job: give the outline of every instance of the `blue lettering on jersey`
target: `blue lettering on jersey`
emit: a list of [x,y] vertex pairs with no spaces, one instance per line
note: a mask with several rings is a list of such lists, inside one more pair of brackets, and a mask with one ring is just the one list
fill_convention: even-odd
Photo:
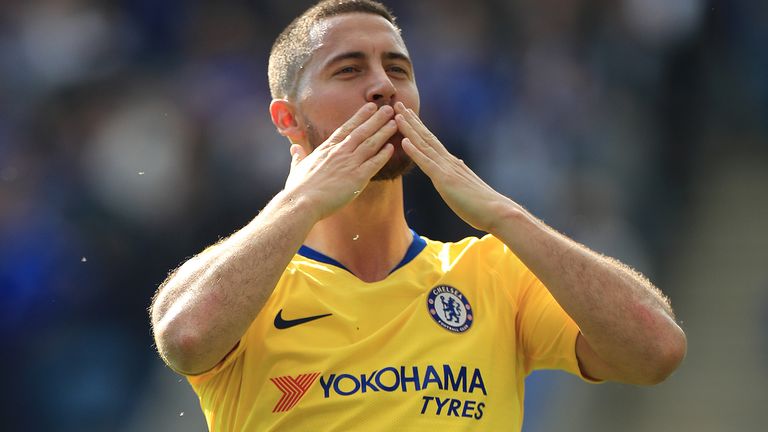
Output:
[[426,369],[424,380],[422,388],[426,389],[431,383],[436,383],[439,389],[444,389],[443,384],[435,369],[432,365],[428,365]]
[[452,398],[443,398],[435,396],[422,396],[423,404],[420,413],[423,415],[429,411],[435,415],[440,415],[467,418],[473,418],[480,421],[483,415],[483,410],[486,406],[484,402],[478,402],[474,400],[464,400]]
[[373,371],[370,375],[367,376],[364,374],[361,375],[361,381],[362,393],[366,393],[370,389],[377,392],[380,390],[373,384],[373,379],[375,376],[377,371]]
[[444,372],[445,382],[446,388],[450,383],[450,387],[455,391],[459,391],[460,387],[462,392],[466,393],[467,391],[466,370],[466,366],[462,366],[457,377],[454,377],[453,372],[449,365],[444,365]]
[[330,393],[330,388],[334,381],[336,377],[336,375],[335,374],[331,374],[329,378],[329,381],[326,382],[323,376],[320,377],[320,382],[321,386],[323,389],[325,398],[328,398]]
[[482,390],[483,394],[487,396],[487,394],[483,380],[481,375],[479,369],[475,369],[473,376],[472,381],[469,388],[469,393],[473,393],[476,387]]
[[442,368],[442,374],[432,365],[426,365],[423,374],[418,366],[402,366],[398,368],[390,366],[374,371],[369,374],[354,375],[348,373],[338,374],[330,374],[327,378],[321,375],[320,382],[325,398],[329,398],[332,392],[340,396],[350,396],[358,393],[377,392],[381,391],[390,392],[399,390],[403,392],[414,391],[421,391],[430,389],[451,390],[455,392],[472,393],[478,391],[487,397],[487,390],[480,369],[473,369],[471,379],[468,379],[468,370],[466,366],[461,366],[456,372],[449,364],[444,364]]
[[[417,391],[452,391],[456,393],[473,394],[476,399],[481,392],[484,397],[488,394],[480,369],[474,367],[471,371],[471,379],[468,366],[460,366],[457,370],[448,364],[443,364],[441,368],[430,365],[424,367],[414,366],[387,367],[367,373],[358,374],[343,373],[320,377],[320,383],[325,398],[330,398],[332,393],[338,396],[345,397],[372,392]],[[424,395],[420,414],[431,413],[435,415],[480,420],[483,416],[486,405],[485,401],[441,396]]]
[[[360,383],[355,376],[347,374],[341,374],[336,380],[334,384],[334,391],[338,394],[345,396],[348,396],[356,393],[360,388]],[[346,391],[341,389],[342,385],[340,384],[345,381],[351,383],[351,390]]]
[[[376,383],[381,389],[386,391],[391,392],[395,390],[399,387],[400,375],[398,374],[398,370],[392,367],[386,367],[376,374]],[[393,384],[389,385],[382,384],[382,377],[385,372],[390,372],[392,376]]]
[[445,406],[452,399],[446,398],[442,400],[438,397],[434,397],[437,404],[437,410],[436,414],[439,415]]
[[402,391],[405,392],[407,391],[406,386],[407,383],[412,382],[414,386],[415,391],[418,391],[425,387],[424,385],[420,385],[419,380],[419,371],[417,366],[412,366],[412,371],[413,373],[411,377],[406,375],[406,370],[405,366],[401,366],[401,379]]

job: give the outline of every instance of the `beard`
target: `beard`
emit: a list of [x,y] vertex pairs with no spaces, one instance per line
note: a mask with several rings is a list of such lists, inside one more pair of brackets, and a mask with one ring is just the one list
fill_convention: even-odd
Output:
[[[393,180],[403,176],[412,170],[415,164],[402,148],[402,143],[403,135],[398,131],[386,141],[394,146],[394,152],[387,162],[371,179],[371,181],[378,181]],[[312,151],[324,142],[330,137],[331,132],[327,132],[321,133],[314,125],[314,124],[305,117],[307,128],[307,135]]]

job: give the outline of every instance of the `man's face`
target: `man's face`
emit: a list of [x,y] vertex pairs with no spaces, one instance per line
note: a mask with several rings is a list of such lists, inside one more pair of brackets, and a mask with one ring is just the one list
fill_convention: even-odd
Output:
[[[374,102],[381,106],[387,104],[392,106],[398,101],[419,113],[419,97],[412,66],[402,39],[393,26],[385,18],[372,14],[352,13],[328,18],[316,24],[312,33],[315,48],[298,85],[297,100],[297,118],[306,131],[310,146],[314,149],[327,139],[333,131],[343,124],[365,103]],[[395,146],[395,151],[389,162],[374,176],[373,180],[393,179],[407,171],[413,164],[401,147],[402,135],[398,132],[388,141]]]

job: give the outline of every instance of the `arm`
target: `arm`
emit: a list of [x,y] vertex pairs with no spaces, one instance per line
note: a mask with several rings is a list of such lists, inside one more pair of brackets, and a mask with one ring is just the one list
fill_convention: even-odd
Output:
[[236,345],[266,301],[285,268],[313,225],[306,201],[299,195],[283,191],[274,198],[259,215],[243,228],[225,240],[195,256],[170,275],[157,292],[151,310],[151,318],[157,347],[163,359],[177,371],[189,374],[201,373],[212,368]]
[[231,236],[186,262],[160,286],[151,306],[151,319],[156,344],[163,359],[176,370],[188,374],[202,373],[212,368],[234,348],[265,303],[291,259],[316,222],[349,203],[391,156],[393,147],[384,143],[396,129],[391,108],[376,110],[372,103],[362,108],[326,141],[309,154],[298,144],[291,147],[293,159],[285,188],[246,226]]
[[463,162],[451,155],[420,121],[413,111],[399,104],[396,108],[398,126],[405,137],[402,147],[430,178],[438,192],[457,215],[475,228],[491,233],[505,243],[547,287],[555,299],[579,326],[582,332],[577,340],[576,353],[583,371],[589,377],[638,384],[653,384],[662,381],[679,365],[685,355],[686,341],[684,333],[675,323],[669,303],[648,280],[617,261],[597,254],[558,233],[528,213],[519,205],[495,191],[472,172]]
[[616,260],[600,255],[556,232],[511,201],[500,200],[498,212],[499,220],[488,230],[511,248],[544,284],[563,308],[580,327],[581,333],[577,340],[576,351],[582,371],[590,377],[636,384],[653,384],[663,381],[678,365],[684,356],[686,343],[684,333],[675,323],[673,313],[667,299],[644,277]]

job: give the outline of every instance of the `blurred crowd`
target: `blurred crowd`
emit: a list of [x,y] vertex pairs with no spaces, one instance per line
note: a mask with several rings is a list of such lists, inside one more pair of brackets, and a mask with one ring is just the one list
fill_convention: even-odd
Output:
[[[0,3],[0,328],[7,385],[0,407],[4,430],[47,431],[115,431],[153,420],[136,420],[152,397],[153,371],[163,367],[154,350],[146,310],[157,286],[181,261],[248,222],[282,186],[289,167],[288,143],[277,134],[268,116],[267,57],[276,34],[311,1],[32,0]],[[676,233],[688,223],[693,188],[724,153],[764,151],[768,134],[768,3],[743,0],[484,0],[394,0],[385,2],[394,9],[414,61],[422,102],[422,118],[447,147],[491,184],[558,229],[596,249],[619,258],[661,282],[674,270],[670,251],[678,246]],[[433,239],[454,240],[476,233],[451,214],[420,172],[406,178],[406,215],[414,230]],[[551,391],[544,382],[531,386],[530,416],[538,411],[537,392]],[[180,425],[177,430],[202,430],[200,425]],[[676,301],[675,287],[661,286]]]

